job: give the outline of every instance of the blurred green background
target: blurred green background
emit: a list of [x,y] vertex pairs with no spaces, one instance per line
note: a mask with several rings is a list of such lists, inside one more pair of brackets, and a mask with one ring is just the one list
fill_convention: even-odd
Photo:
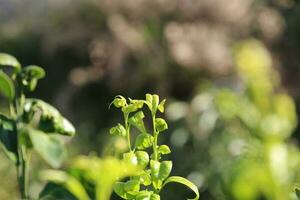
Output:
[[[101,156],[106,144],[110,143],[108,130],[119,120],[117,110],[107,108],[115,95],[121,94],[133,98],[144,98],[144,93],[155,93],[168,100],[166,114],[170,129],[162,137],[160,142],[168,144],[174,149],[170,157],[174,162],[173,174],[179,175],[189,178],[199,187],[202,199],[242,199],[271,199],[282,200],[294,198],[288,196],[294,183],[299,180],[299,154],[297,145],[300,139],[297,119],[300,103],[300,88],[298,82],[300,78],[300,2],[295,0],[108,0],[44,0],[36,1],[0,0],[0,51],[15,55],[24,65],[33,64],[42,66],[47,72],[46,78],[41,81],[35,93],[28,95],[40,98],[54,105],[75,124],[78,132],[75,138],[69,143],[69,158],[82,154],[96,152]],[[14,200],[18,197],[13,168],[3,154],[0,154],[0,200]],[[37,168],[49,169],[40,159],[35,159],[31,173],[32,195],[36,196],[43,186],[38,177]],[[175,185],[164,192],[162,199],[182,200],[186,196],[192,195],[185,189]]]

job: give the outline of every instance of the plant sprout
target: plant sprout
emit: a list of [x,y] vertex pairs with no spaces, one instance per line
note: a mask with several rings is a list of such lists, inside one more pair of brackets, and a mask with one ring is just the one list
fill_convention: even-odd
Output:
[[[128,152],[123,154],[123,160],[131,164],[138,166],[143,169],[138,175],[130,177],[126,182],[116,182],[114,186],[114,190],[117,195],[124,199],[135,200],[159,200],[161,190],[169,183],[174,182],[182,184],[188,187],[195,192],[196,196],[192,200],[199,200],[199,195],[198,188],[191,182],[183,177],[175,176],[169,177],[173,166],[172,161],[163,160],[163,156],[172,152],[167,145],[160,145],[158,142],[158,136],[168,128],[167,122],[163,118],[157,117],[158,112],[163,113],[164,109],[165,100],[159,101],[159,95],[146,94],[145,100],[135,100],[131,99],[127,100],[121,95],[116,96],[112,103],[117,108],[121,109],[124,119],[124,124],[120,123],[110,129],[110,134],[127,138],[128,148]],[[145,115],[142,109],[144,105],[151,111],[152,130],[147,130],[144,124]],[[135,139],[134,145],[131,144],[132,136],[131,132],[134,127],[140,134]],[[147,150],[152,149],[152,153],[149,157]]]

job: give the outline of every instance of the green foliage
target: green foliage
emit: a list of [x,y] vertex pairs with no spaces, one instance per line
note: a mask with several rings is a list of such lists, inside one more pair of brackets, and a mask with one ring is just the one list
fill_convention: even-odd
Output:
[[[205,183],[210,190],[210,194],[215,194],[214,199],[253,200],[253,199],[284,200],[295,199],[294,189],[294,184],[299,182],[300,153],[297,147],[290,142],[291,136],[297,125],[297,119],[296,108],[292,98],[280,88],[278,74],[272,68],[271,58],[263,44],[255,40],[249,40],[238,43],[234,49],[234,55],[236,66],[236,74],[232,77],[234,86],[228,87],[213,85],[213,87],[207,88],[193,100],[191,107],[197,109],[190,109],[185,119],[191,124],[200,123],[195,126],[188,126],[194,131],[197,149],[193,150],[199,154],[194,156],[202,157],[194,166],[198,165],[197,170],[206,177]],[[209,151],[209,155],[204,155]]]
[[[138,189],[139,185],[135,184],[139,181],[133,180],[124,184],[115,184],[115,182],[128,176],[134,176],[142,172],[135,164],[130,164],[126,161],[119,160],[115,158],[109,157],[103,159],[93,156],[80,156],[73,161],[71,165],[71,171],[67,172],[56,170],[51,170],[43,171],[41,174],[42,179],[49,181],[58,185],[58,186],[44,189],[40,196],[40,199],[45,200],[57,196],[57,190],[61,191],[59,195],[64,195],[64,200],[71,200],[75,199],[82,200],[89,200],[93,199],[102,200],[109,200],[114,186],[120,195],[126,194],[128,193],[123,191],[134,191]],[[90,194],[84,182],[92,183],[93,189],[92,194]],[[80,174],[80,178],[72,173],[74,170],[76,174]],[[71,197],[68,193],[72,193]],[[91,197],[95,195],[95,199]]]
[[[58,135],[66,135],[71,136],[75,134],[75,130],[72,124],[59,113],[55,108],[39,99],[26,99],[24,91],[33,91],[36,87],[39,79],[43,78],[45,74],[44,70],[40,67],[36,66],[30,66],[23,68],[16,58],[8,54],[0,53],[0,92],[6,99],[9,106],[9,114],[0,114],[0,138],[1,146],[8,157],[16,165],[21,197],[23,199],[29,199],[28,190],[28,166],[30,163],[30,156],[33,149],[42,156],[47,163],[54,167],[58,167],[61,163],[64,156],[64,149],[62,143],[59,139]],[[7,74],[3,71],[3,67],[9,67],[13,68],[13,73]]]
[[[123,154],[123,160],[127,163],[138,166],[143,171],[137,175],[130,177],[126,182],[117,182],[114,186],[114,192],[123,199],[136,200],[156,200],[160,199],[159,193],[167,183],[174,182],[180,183],[188,187],[195,192],[196,196],[194,200],[200,199],[198,189],[193,183],[182,177],[169,177],[173,166],[172,161],[162,161],[160,156],[171,153],[170,148],[166,145],[158,145],[158,137],[160,133],[168,129],[167,123],[163,118],[157,117],[157,111],[164,113],[164,108],[165,100],[160,102],[158,95],[146,94],[146,100],[134,100],[130,99],[127,101],[123,96],[117,95],[112,103],[116,108],[120,108],[123,113],[124,119],[124,125],[119,123],[116,127],[122,127],[122,132],[127,131],[123,134],[120,134],[120,128],[113,127],[110,132],[120,136],[127,137],[127,140],[129,152]],[[151,113],[152,125],[152,130],[146,130],[144,123],[145,114],[142,110],[144,104],[147,106]],[[131,146],[131,136],[132,128],[135,128],[139,133],[135,140],[134,147]],[[152,146],[152,155],[150,156],[147,154]]]

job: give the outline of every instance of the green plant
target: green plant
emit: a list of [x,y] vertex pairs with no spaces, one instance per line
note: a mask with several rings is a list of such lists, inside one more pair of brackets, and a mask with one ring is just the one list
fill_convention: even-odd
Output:
[[70,169],[66,171],[50,170],[43,171],[41,174],[42,179],[50,181],[41,193],[39,198],[42,200],[52,200],[56,199],[73,200],[89,200],[93,199],[102,200],[109,200],[112,192],[114,183],[119,180],[128,176],[135,176],[140,170],[138,167],[113,157],[109,157],[102,159],[95,156],[80,156],[72,162]]
[[63,147],[63,143],[59,139],[59,135],[74,136],[75,130],[72,124],[59,113],[59,111],[47,103],[39,99],[30,98],[26,98],[25,93],[30,92],[35,90],[39,79],[41,79],[45,76],[45,72],[41,67],[32,65],[22,68],[18,60],[14,57],[8,54],[0,53],[0,93],[5,99],[5,106],[1,108],[0,119],[0,144],[9,159],[13,162],[16,167],[20,193],[22,199],[29,199],[28,188],[28,171],[32,149],[34,150],[49,164],[53,167],[58,167],[63,159],[65,152]]
[[[116,96],[112,103],[117,108],[121,109],[124,119],[124,124],[120,123],[110,129],[110,134],[127,138],[127,142],[129,151],[123,154],[123,160],[134,165],[139,166],[142,170],[137,176],[131,176],[126,182],[116,182],[114,186],[114,192],[124,199],[137,200],[156,200],[160,199],[160,192],[168,183],[173,182],[180,183],[188,187],[195,192],[196,196],[194,200],[200,199],[198,189],[192,182],[182,177],[174,176],[169,177],[172,169],[172,161],[162,160],[163,156],[172,152],[167,145],[158,145],[158,136],[168,128],[167,122],[162,118],[156,116],[159,112],[164,113],[164,108],[165,100],[159,102],[159,96],[157,95],[146,94],[146,100],[134,100],[129,98],[129,102],[122,96]],[[152,127],[151,131],[147,130],[144,124],[145,115],[142,109],[145,104],[150,111],[151,115]],[[137,130],[139,134],[135,139],[134,145],[131,144],[133,127]],[[149,156],[148,152],[152,147],[152,154]]]

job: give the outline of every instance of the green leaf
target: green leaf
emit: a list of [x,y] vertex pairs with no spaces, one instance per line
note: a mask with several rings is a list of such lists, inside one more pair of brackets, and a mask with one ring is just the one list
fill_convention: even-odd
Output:
[[199,194],[198,188],[191,182],[188,180],[182,177],[176,176],[171,176],[173,177],[169,177],[164,183],[162,187],[163,187],[167,184],[173,182],[182,184],[186,186],[192,190],[196,195],[196,197],[192,199],[187,199],[190,200],[198,200],[200,195]]
[[124,199],[132,199],[138,194],[140,189],[140,185],[139,181],[135,180],[130,180],[124,183],[122,182],[116,182],[113,187],[113,189],[116,194]]
[[148,165],[149,161],[149,156],[147,152],[143,151],[136,151],[136,153],[135,153],[137,158],[137,162],[139,166],[143,169]]
[[21,65],[18,60],[14,57],[8,54],[4,53],[0,53],[0,65],[4,66],[8,66],[16,68],[18,71],[21,67]]
[[56,200],[60,199],[67,200],[78,200],[73,194],[63,187],[58,184],[52,183],[47,183],[45,187],[43,189],[39,195],[39,200]]
[[135,194],[131,192],[138,192],[140,189],[140,185],[139,181],[135,180],[131,180],[127,181],[124,185],[124,190],[130,194]]
[[149,191],[140,191],[136,197],[136,200],[160,200],[160,196],[157,194],[153,194],[152,190],[151,192]]
[[33,91],[36,87],[38,80],[45,77],[45,73],[44,69],[38,66],[32,65],[31,65],[22,69],[22,71],[20,75],[20,78],[23,86],[30,91]]
[[0,93],[9,100],[12,101],[15,95],[15,89],[13,81],[2,71],[0,71]]
[[17,135],[14,123],[14,121],[10,119],[3,115],[0,115],[0,141],[2,145],[1,145],[5,153],[8,157],[11,160],[15,163],[17,163],[18,159],[18,154],[17,139]]
[[164,161],[160,163],[159,161],[152,160],[150,161],[151,175],[153,179],[153,185],[158,189],[160,189],[162,186],[163,181],[170,175],[172,168],[172,161]]
[[46,74],[44,69],[42,67],[34,65],[30,65],[28,66],[24,68],[23,68],[22,72],[26,73],[26,74],[32,78],[40,79],[45,77],[45,73]]
[[143,107],[144,103],[144,101],[143,100],[139,100],[131,99],[129,97],[130,104],[131,104],[138,108],[139,109],[141,109]]
[[126,131],[125,127],[119,123],[118,124],[117,126],[111,128],[109,132],[110,132],[111,135],[126,137],[127,134]]
[[65,118],[60,114],[58,110],[49,104],[41,100],[37,99],[26,99],[26,101],[24,107],[23,121],[26,123],[30,123],[30,124],[35,126],[35,128],[47,133],[55,133],[63,135],[72,136],[75,134],[75,129],[73,125]]
[[131,112],[136,112],[137,110],[142,108],[143,106],[143,104],[144,102],[140,100],[130,100],[131,102],[130,104],[122,108],[122,111],[126,114],[133,113]]
[[124,153],[123,156],[124,161],[133,165],[138,166],[142,168],[144,168],[148,165],[149,161],[149,156],[147,152],[143,151],[137,151],[136,153],[132,152]]
[[161,132],[169,128],[168,127],[168,126],[165,120],[161,118],[156,118],[155,121],[156,131]]
[[115,97],[112,103],[116,108],[122,108],[126,106],[127,105],[126,100],[123,96],[119,95]]
[[151,135],[146,133],[141,133],[143,134],[139,134],[136,139],[135,143],[135,147],[138,149],[145,149],[151,147],[153,143],[154,139],[155,138]]
[[140,193],[136,196],[136,200],[150,200],[151,194],[151,192],[147,191],[143,191],[139,192]]
[[141,111],[138,112],[133,116],[130,118],[129,118],[128,122],[135,127],[140,131],[143,133],[145,133],[146,132],[143,119],[145,117],[143,112]]
[[151,178],[150,173],[146,172],[148,171],[144,171],[140,174],[138,175],[140,176],[137,176],[140,183],[146,186],[149,186],[151,183]]
[[150,110],[153,116],[154,115],[156,114],[159,103],[159,96],[155,94],[153,95],[150,94],[146,94],[146,100],[145,102],[148,107]]
[[166,101],[165,98],[164,100],[160,102],[157,108],[161,113],[164,113],[164,105]]
[[157,194],[152,194],[150,200],[160,200],[160,196]]
[[52,170],[45,170],[40,175],[43,180],[51,181],[52,182],[63,186],[64,187],[77,198],[81,200],[90,200],[90,199],[86,191],[79,181],[77,179],[62,171]]
[[64,149],[62,143],[56,138],[50,135],[44,133],[35,129],[29,128],[27,126],[27,132],[33,145],[34,150],[39,153],[44,160],[53,167],[57,168],[58,167],[59,167],[65,155]]
[[113,189],[116,194],[124,199],[128,199],[127,198],[126,192],[124,188],[125,183],[121,182],[116,182],[113,187]]
[[170,148],[166,145],[161,145],[160,147],[159,145],[158,152],[158,153],[163,155],[168,154],[172,153],[171,152]]

